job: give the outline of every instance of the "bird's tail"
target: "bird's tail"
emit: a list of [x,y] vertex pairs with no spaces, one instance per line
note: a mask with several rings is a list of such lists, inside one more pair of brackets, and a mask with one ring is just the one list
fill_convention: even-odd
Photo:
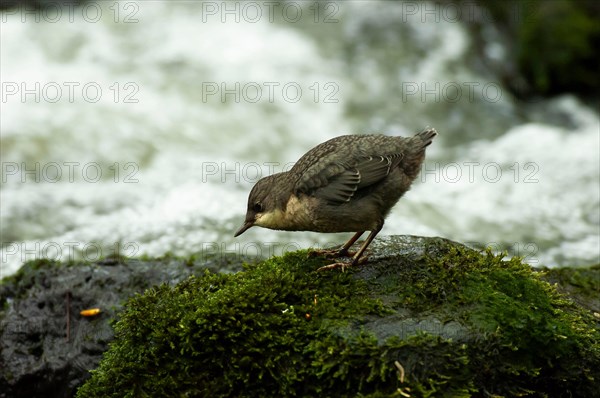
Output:
[[423,150],[432,143],[433,138],[437,135],[437,131],[433,128],[426,127],[426,129],[418,133],[412,137],[411,141],[413,141],[413,146],[414,150],[418,151]]
[[409,139],[409,146],[404,158],[402,160],[402,168],[405,174],[412,179],[415,179],[420,170],[421,165],[425,157],[425,150],[427,146],[431,144],[433,139],[437,134],[436,130],[429,127],[418,133]]

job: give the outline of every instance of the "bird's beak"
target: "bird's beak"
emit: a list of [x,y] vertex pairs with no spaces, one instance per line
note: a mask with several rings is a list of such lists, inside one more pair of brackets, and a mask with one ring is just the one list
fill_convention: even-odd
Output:
[[245,221],[245,222],[238,230],[234,235],[234,237],[236,237],[240,235],[248,229],[254,225],[254,221],[252,220],[248,221]]

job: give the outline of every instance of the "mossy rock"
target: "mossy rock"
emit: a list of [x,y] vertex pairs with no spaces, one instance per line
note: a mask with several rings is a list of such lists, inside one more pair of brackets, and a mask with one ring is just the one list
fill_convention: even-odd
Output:
[[544,268],[540,269],[543,279],[553,284],[557,284],[558,291],[566,294],[581,306],[594,312],[600,314],[600,263],[593,266],[582,268],[583,267]]
[[598,396],[597,370],[600,366],[599,323],[592,315],[561,295],[528,266],[516,258],[507,261],[488,252],[480,253],[450,241],[434,238],[394,237],[378,241],[371,249],[371,263],[342,271],[315,271],[325,263],[322,258],[309,258],[304,250],[251,265],[238,274],[207,274],[191,277],[176,286],[160,285],[130,299],[115,326],[116,336],[91,379],[78,391],[77,397],[210,396],[262,397],[267,396],[503,396]]

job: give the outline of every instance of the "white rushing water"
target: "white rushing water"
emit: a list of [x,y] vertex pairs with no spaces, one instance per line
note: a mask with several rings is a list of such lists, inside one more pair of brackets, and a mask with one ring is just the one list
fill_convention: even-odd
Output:
[[441,133],[429,150],[422,175],[389,216],[382,234],[411,234],[439,236],[524,256],[529,263],[553,266],[598,263],[600,246],[600,125],[598,114],[572,95],[533,104],[517,103],[493,77],[480,75],[466,62],[471,43],[463,26],[450,19],[428,20],[399,2],[323,3],[321,9],[308,2],[238,3],[202,2],[93,2],[82,8],[56,7],[36,15],[21,8],[1,14],[1,152],[2,160],[0,277],[14,273],[25,260],[46,257],[64,260],[107,256],[118,247],[125,255],[256,254],[267,256],[298,248],[344,242],[348,234],[289,233],[253,228],[237,239],[231,237],[244,218],[248,190],[259,177],[282,170],[314,145],[339,134],[377,132],[406,136],[430,124]]

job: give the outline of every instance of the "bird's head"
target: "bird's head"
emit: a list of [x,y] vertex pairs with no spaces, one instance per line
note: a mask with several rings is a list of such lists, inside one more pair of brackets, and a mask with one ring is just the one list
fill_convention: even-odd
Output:
[[286,194],[285,185],[284,173],[278,173],[259,180],[252,189],[249,195],[246,216],[243,224],[234,235],[235,238],[240,235],[252,226],[259,226],[274,229],[280,229],[284,218],[284,214],[285,202],[291,191]]

